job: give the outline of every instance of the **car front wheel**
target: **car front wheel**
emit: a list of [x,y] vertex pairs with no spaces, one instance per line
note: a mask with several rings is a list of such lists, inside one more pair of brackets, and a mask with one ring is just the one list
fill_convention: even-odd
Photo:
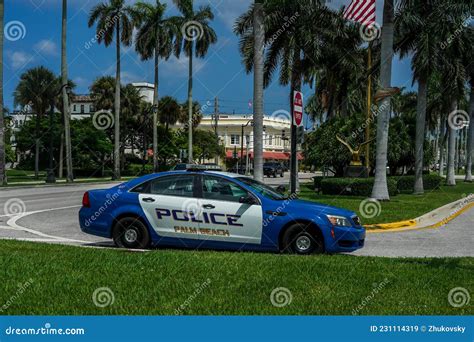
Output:
[[305,225],[301,224],[295,224],[287,229],[284,235],[282,240],[283,244],[283,251],[286,252],[304,255],[315,253],[319,254],[324,252],[324,245],[322,237],[311,229]]
[[123,248],[138,249],[143,249],[148,247],[150,242],[150,238],[149,233],[147,228],[138,218],[132,217],[126,217],[119,220],[116,225],[114,229],[113,238],[115,243],[117,247]]

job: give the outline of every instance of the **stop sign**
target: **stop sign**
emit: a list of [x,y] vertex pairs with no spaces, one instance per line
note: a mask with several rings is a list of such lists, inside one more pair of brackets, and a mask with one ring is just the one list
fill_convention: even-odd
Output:
[[293,103],[293,124],[299,127],[303,125],[303,96],[301,92],[297,91],[294,92]]

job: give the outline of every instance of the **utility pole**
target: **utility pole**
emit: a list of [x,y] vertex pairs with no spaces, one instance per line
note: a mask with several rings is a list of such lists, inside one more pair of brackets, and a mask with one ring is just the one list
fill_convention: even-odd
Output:
[[[219,144],[218,129],[218,125],[219,117],[218,110],[219,106],[218,97],[215,97],[214,106],[214,129],[216,137],[216,141],[217,147]],[[215,164],[219,164],[219,158],[218,154],[216,154],[215,159]]]

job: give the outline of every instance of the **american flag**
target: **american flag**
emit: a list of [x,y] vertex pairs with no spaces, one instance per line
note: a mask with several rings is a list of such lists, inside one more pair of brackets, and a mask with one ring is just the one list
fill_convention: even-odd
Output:
[[344,14],[344,19],[352,20],[361,23],[362,25],[369,26],[375,23],[376,15],[376,0],[352,0],[349,6],[345,9]]

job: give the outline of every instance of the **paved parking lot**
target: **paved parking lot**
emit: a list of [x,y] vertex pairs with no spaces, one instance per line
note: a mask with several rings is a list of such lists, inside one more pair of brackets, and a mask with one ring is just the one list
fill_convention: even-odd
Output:
[[[102,245],[111,245],[110,240],[83,234],[80,230],[77,219],[78,212],[81,206],[82,194],[89,189],[98,188],[109,188],[111,184],[80,185],[28,188],[14,188],[2,189],[0,193],[0,238],[7,239],[17,239],[40,242],[61,243],[79,245],[97,244]],[[474,256],[474,250],[472,246],[474,242],[474,209],[471,209],[447,224],[439,228],[414,231],[378,233],[367,234],[366,245],[362,250],[353,253],[357,255],[383,256],[390,257],[445,257]],[[283,178],[265,179],[271,184],[285,184],[289,181],[287,175]],[[4,210],[8,205],[10,213],[15,207],[26,213],[22,215],[6,215]]]

